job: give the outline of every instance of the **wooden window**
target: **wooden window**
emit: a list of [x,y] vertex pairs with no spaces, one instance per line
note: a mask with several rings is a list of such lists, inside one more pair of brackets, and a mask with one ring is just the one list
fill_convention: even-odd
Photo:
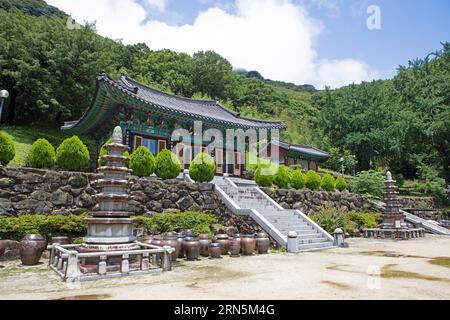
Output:
[[221,149],[216,149],[215,155],[216,167],[216,173],[221,174],[223,174],[223,150]]
[[136,149],[141,146],[142,146],[142,137],[138,136],[135,136],[134,150],[135,149]]
[[166,149],[166,144],[167,144],[166,140],[158,140],[158,152],[159,154],[162,150]]

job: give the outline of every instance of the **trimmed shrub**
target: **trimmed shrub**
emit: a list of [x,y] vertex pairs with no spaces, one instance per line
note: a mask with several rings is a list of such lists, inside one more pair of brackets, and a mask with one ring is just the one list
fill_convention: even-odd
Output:
[[209,154],[201,152],[194,159],[190,165],[189,170],[190,177],[197,182],[208,182],[212,181],[215,175],[216,170],[216,166],[213,158]]
[[306,179],[304,174],[303,174],[301,170],[297,169],[292,173],[291,180],[291,186],[296,189],[298,190],[304,188],[305,186]]
[[0,216],[0,238],[19,241],[26,235],[36,233],[45,235],[48,239],[55,235],[64,235],[74,237],[85,235],[87,228],[84,219],[90,216],[85,214],[78,216],[46,215],[23,215],[15,217]]
[[277,187],[282,188],[286,188],[289,186],[291,178],[291,174],[287,168],[283,165],[280,165],[276,174],[275,175],[273,182]]
[[0,131],[0,163],[4,166],[6,166],[15,156],[15,148],[14,143],[11,137],[4,132]]
[[174,213],[161,213],[155,214],[150,217],[145,217],[141,216],[136,217],[138,221],[137,227],[144,229],[145,234],[163,234],[172,231],[179,231],[183,229],[192,229],[195,236],[204,233],[212,234],[210,226],[218,222],[216,216],[210,213],[187,211],[186,212]]
[[156,160],[155,172],[158,177],[164,180],[176,178],[180,174],[181,170],[181,165],[177,157],[168,149],[164,149],[157,155]]
[[372,195],[373,196],[380,196],[383,194],[384,184],[384,175],[380,172],[372,170],[368,170],[370,171],[365,171],[359,172],[357,176],[353,178],[350,182],[351,190],[356,193]]
[[56,163],[65,170],[69,170],[73,171],[82,169],[86,167],[89,162],[90,158],[88,149],[80,139],[76,136],[72,136],[71,138],[65,139],[57,149],[56,156]]
[[311,170],[309,171],[308,171],[305,177],[305,185],[308,189],[313,190],[317,190],[320,188],[321,184],[321,178],[319,174],[316,172]]
[[334,177],[331,174],[327,173],[323,175],[321,182],[321,186],[323,190],[328,191],[335,191],[335,181]]
[[145,147],[141,146],[134,151],[130,157],[129,167],[133,172],[133,174],[139,177],[144,177],[149,176],[154,173],[155,169],[155,159],[152,153]]
[[260,164],[256,170],[254,175],[255,181],[256,182],[258,186],[265,187],[271,187],[273,183],[275,177],[275,173],[272,165],[270,164]]
[[53,146],[45,139],[37,139],[33,144],[28,154],[27,161],[26,160],[27,165],[32,167],[39,168],[48,168],[54,165],[56,160],[55,150]]
[[329,233],[333,233],[336,228],[340,228],[346,231],[347,223],[348,225],[348,220],[344,213],[343,213],[331,208],[324,208],[309,217]]
[[342,176],[339,176],[336,180],[335,187],[336,185],[336,189],[342,192],[343,191],[347,188],[347,184],[345,180]]

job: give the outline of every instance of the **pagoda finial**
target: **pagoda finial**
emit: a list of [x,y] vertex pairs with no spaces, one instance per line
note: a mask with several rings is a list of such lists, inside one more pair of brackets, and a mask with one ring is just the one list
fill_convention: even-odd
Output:
[[388,181],[392,181],[392,175],[390,171],[387,171],[386,174],[386,180]]
[[120,126],[116,126],[113,132],[112,141],[114,143],[122,144],[122,130]]

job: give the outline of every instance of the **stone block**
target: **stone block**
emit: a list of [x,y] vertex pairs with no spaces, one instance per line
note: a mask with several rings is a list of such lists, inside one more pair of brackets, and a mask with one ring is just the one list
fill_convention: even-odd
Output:
[[73,203],[73,196],[67,192],[63,191],[61,189],[52,194],[52,198],[51,200],[54,205],[67,206],[72,205]]
[[8,188],[14,186],[15,182],[15,180],[11,178],[0,178],[0,188]]

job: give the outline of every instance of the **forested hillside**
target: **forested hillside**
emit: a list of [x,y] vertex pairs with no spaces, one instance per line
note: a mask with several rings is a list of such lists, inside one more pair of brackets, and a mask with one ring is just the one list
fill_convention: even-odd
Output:
[[165,50],[156,51],[144,44],[126,45],[97,35],[93,24],[77,29],[67,28],[65,14],[39,0],[0,0],[0,88],[9,90],[10,95],[1,121],[12,125],[45,126],[57,129],[64,121],[78,119],[90,103],[94,93],[96,77],[103,69],[115,77],[124,72],[144,83],[169,92],[190,97],[219,99],[228,107],[244,115],[266,119],[280,119],[287,123],[289,129],[282,133],[282,138],[291,142],[314,144],[332,153],[333,157],[328,165],[333,169],[339,169],[338,157],[344,156],[347,170],[352,170],[356,159],[357,171],[373,168],[389,168],[408,177],[438,175],[450,182],[449,170],[450,156],[450,87],[450,62],[449,43],[444,43],[439,51],[423,59],[418,59],[401,68],[393,79],[347,86],[339,89],[318,91],[312,86],[298,85],[265,79],[256,71],[235,71],[226,59],[211,51],[198,52],[192,55]]

